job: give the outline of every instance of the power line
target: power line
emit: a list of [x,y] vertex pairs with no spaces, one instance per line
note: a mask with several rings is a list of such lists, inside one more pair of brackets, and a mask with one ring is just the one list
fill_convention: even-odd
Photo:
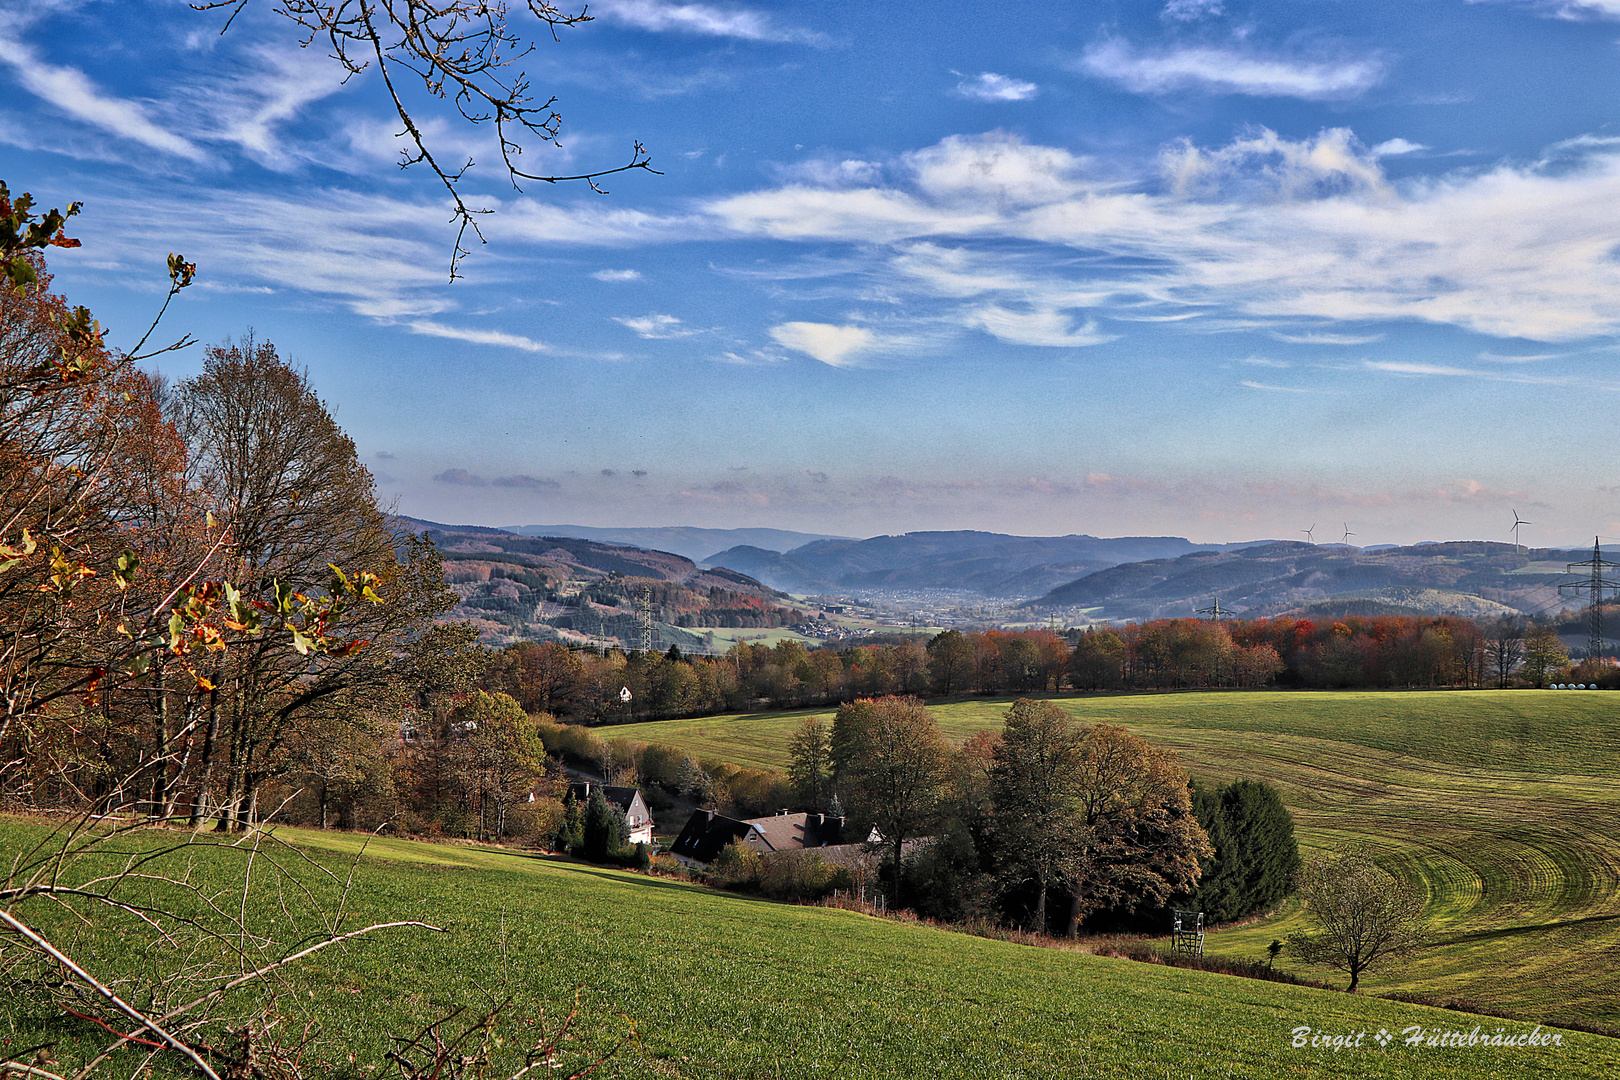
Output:
[[637,623],[640,633],[640,649],[644,656],[652,651],[653,643],[653,629],[651,595],[650,587],[643,586],[637,601]]
[[1585,580],[1561,584],[1557,587],[1561,593],[1566,589],[1575,593],[1586,592],[1590,594],[1588,613],[1588,659],[1594,659],[1603,653],[1603,641],[1601,607],[1604,588],[1620,590],[1620,582],[1611,581],[1603,576],[1603,570],[1618,565],[1602,558],[1599,539],[1595,536],[1592,558],[1566,565],[1568,573],[1588,572]]

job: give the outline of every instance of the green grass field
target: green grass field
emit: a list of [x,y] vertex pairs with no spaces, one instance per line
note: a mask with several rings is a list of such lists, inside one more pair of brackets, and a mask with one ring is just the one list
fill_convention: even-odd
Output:
[[[1620,832],[1614,823],[1620,807],[1620,694],[1546,691],[1469,692],[1231,692],[1086,696],[1061,700],[1080,719],[1121,724],[1155,744],[1174,749],[1189,772],[1203,780],[1263,779],[1280,788],[1307,851],[1353,840],[1371,843],[1384,853],[1387,864],[1424,880],[1438,943],[1405,971],[1363,980],[1371,991],[1405,990],[1458,997],[1532,1018],[1572,1016],[1620,1027]],[[632,725],[602,733],[682,746],[699,756],[758,766],[784,766],[791,734],[804,715],[832,715],[828,709]],[[1210,952],[1264,958],[1267,943],[1305,925],[1298,910],[1289,907],[1271,919],[1208,935]],[[1007,699],[954,702],[931,706],[944,732],[959,740],[979,729],[999,727]]]
[[[539,1013],[567,1008],[575,986],[586,986],[583,1049],[609,1039],[633,1018],[641,1046],[621,1062],[624,1076],[711,1078],[1029,1077],[1214,1078],[1227,1077],[1610,1077],[1620,1071],[1620,1040],[1563,1031],[1563,1047],[1475,1050],[1372,1044],[1380,1027],[1527,1032],[1527,1026],[1386,1001],[988,940],[841,911],[770,904],[689,885],[512,853],[381,839],[357,863],[349,926],[373,919],[419,918],[450,932],[387,931],[320,956],[283,988],[277,1003],[291,1025],[317,1020],[322,1039],[306,1059],[356,1079],[376,1075],[390,1033],[414,1027],[451,1005],[513,996],[504,1054],[510,1056]],[[31,1046],[43,1032],[71,1052],[77,1031],[21,991],[0,995],[0,1037]],[[78,928],[34,910],[100,969],[140,970],[150,957],[110,927]],[[344,874],[358,837],[283,829],[279,835]],[[262,870],[250,917],[264,933],[298,937]],[[1293,1048],[1290,1033],[1301,1024],[1326,1034],[1369,1033],[1359,1049]],[[195,876],[222,884],[243,865],[240,855],[206,851],[190,856]],[[0,820],[0,852],[9,855],[39,831],[31,824]],[[283,861],[331,904],[331,891],[309,867],[283,855]],[[130,1055],[111,1076],[137,1073],[140,1059]]]

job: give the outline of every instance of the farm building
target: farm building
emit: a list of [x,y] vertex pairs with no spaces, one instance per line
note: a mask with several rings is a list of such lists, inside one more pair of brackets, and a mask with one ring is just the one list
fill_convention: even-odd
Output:
[[816,813],[783,813],[754,819],[736,819],[708,810],[699,810],[693,813],[669,852],[684,865],[706,865],[714,860],[727,844],[737,841],[745,842],[762,853],[843,845],[845,819],[841,816]]
[[644,843],[651,846],[653,842],[653,819],[639,789],[634,787],[602,785],[592,781],[576,781],[569,785],[569,792],[582,807],[589,799],[593,790],[599,788],[607,802],[618,807],[624,814],[629,827],[628,843],[633,844]]

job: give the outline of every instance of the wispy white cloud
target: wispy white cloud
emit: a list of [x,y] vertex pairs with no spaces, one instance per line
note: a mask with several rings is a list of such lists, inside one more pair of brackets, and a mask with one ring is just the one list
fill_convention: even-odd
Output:
[[639,270],[632,269],[603,269],[589,275],[596,280],[605,283],[627,283],[637,281],[643,277]]
[[989,103],[1016,102],[1030,100],[1039,94],[1039,87],[1033,83],[991,72],[984,72],[972,78],[965,78],[957,84],[955,91],[958,95],[971,100]]
[[[682,242],[780,241],[812,253],[761,278],[772,282],[811,281],[820,300],[919,307],[907,329],[939,341],[972,328],[1067,346],[1096,341],[1096,320],[1188,322],[1192,328],[1273,332],[1280,341],[1305,346],[1364,346],[1380,337],[1368,324],[1414,319],[1522,341],[1562,342],[1620,333],[1620,239],[1620,146],[1600,140],[1563,146],[1544,163],[1508,163],[1397,183],[1385,177],[1371,151],[1343,128],[1292,141],[1263,129],[1211,148],[1180,142],[1166,151],[1160,176],[1098,177],[1090,162],[1062,148],[1024,143],[1003,133],[951,137],[870,170],[863,181],[789,182],[654,212],[593,199],[547,202],[524,196],[500,205],[491,259],[472,263],[472,273],[508,273],[501,259],[539,244],[610,250]],[[453,328],[460,296],[442,289],[450,239],[440,206],[326,188],[294,196],[202,190],[169,200],[95,196],[118,226],[96,236],[97,249],[111,257],[170,248],[206,256],[212,280],[227,287],[295,290],[335,300],[364,316]],[[868,353],[869,318],[857,325],[773,336],[776,346],[848,363]],[[770,363],[782,356],[738,341],[716,352],[736,362]],[[531,339],[496,340],[481,328],[462,340],[540,349]]]
[[1231,197],[1257,188],[1293,199],[1338,190],[1357,190],[1384,195],[1389,189],[1374,155],[1368,153],[1348,128],[1328,128],[1307,139],[1289,140],[1264,127],[1215,149],[1204,149],[1183,138],[1161,151],[1160,169],[1177,194],[1204,196],[1224,193]]
[[1161,12],[1161,18],[1166,21],[1179,22],[1190,22],[1218,16],[1223,13],[1223,0],[1169,0]]
[[1609,392],[1620,390],[1620,382],[1592,378],[1579,374],[1556,374],[1542,375],[1512,374],[1501,371],[1480,370],[1453,365],[1392,361],[1365,361],[1363,365],[1366,369],[1394,374],[1419,377],[1427,376],[1476,379],[1485,381],[1526,385],[1567,387]]
[[731,5],[723,7],[702,3],[673,3],[666,0],[599,0],[591,8],[592,12],[620,25],[657,33],[669,32],[764,42],[795,43],[817,43],[825,39],[823,35],[802,29],[778,26],[767,13]]
[[186,138],[161,126],[152,119],[143,105],[106,94],[83,72],[76,68],[51,64],[43,60],[32,46],[10,35],[9,28],[0,22],[0,63],[12,68],[20,85],[29,92],[71,116],[115,136],[129,139],[148,147],[192,161],[203,161],[206,156],[202,149]]
[[1534,363],[1559,358],[1566,354],[1554,353],[1548,353],[1524,355],[1517,354],[1511,355],[1500,354],[1488,351],[1478,353],[1478,359],[1489,362],[1507,364],[1519,364]]
[[1140,50],[1120,39],[1110,39],[1088,48],[1079,63],[1082,72],[1113,81],[1138,94],[1163,94],[1195,89],[1213,93],[1265,97],[1290,97],[1308,100],[1331,100],[1357,97],[1382,80],[1385,66],[1376,58],[1314,60],[1272,56],[1232,48],[1185,46],[1156,52]]
[[873,349],[878,343],[877,336],[870,330],[860,326],[805,322],[788,322],[770,328],[771,337],[782,347],[804,353],[821,362],[836,367],[857,367],[859,355]]
[[682,320],[671,315],[653,313],[642,317],[614,317],[615,321],[628,328],[644,339],[661,340],[680,338],[702,333],[701,329],[689,327],[683,324]]
[[1468,0],[1469,3],[1510,3],[1516,6],[1526,6],[1541,12],[1544,16],[1571,20],[1620,20],[1620,0]]
[[1015,311],[994,303],[973,309],[965,315],[967,325],[979,328],[1006,342],[1025,345],[1053,347],[1080,347],[1096,345],[1114,340],[1118,336],[1099,331],[1095,321],[1089,320],[1077,326],[1075,318],[1066,312],[1050,309]]
[[1298,394],[1309,394],[1322,393],[1318,390],[1275,385],[1248,380],[1243,380],[1240,385],[1245,388],[1259,391]]
[[1397,156],[1429,150],[1428,146],[1410,141],[1400,137],[1396,137],[1380,143],[1372,147],[1370,152],[1372,157]]
[[1356,346],[1374,343],[1383,339],[1385,334],[1346,334],[1316,331],[1300,333],[1288,333],[1280,331],[1272,331],[1271,336],[1286,343],[1305,345]]
[[413,333],[489,346],[514,348],[529,352],[543,352],[550,351],[548,346],[527,336],[495,330],[485,330],[456,327],[432,320],[416,319],[405,324]]

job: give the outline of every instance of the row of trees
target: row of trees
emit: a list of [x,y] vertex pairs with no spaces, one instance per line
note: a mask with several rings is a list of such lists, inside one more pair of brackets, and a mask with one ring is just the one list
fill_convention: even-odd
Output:
[[1569,658],[1552,627],[1510,618],[1479,622],[1452,616],[1348,616],[1325,623],[1285,616],[1271,619],[1214,621],[1183,619],[1158,620],[1080,634],[1069,667],[1069,681],[1077,689],[1166,688],[1279,685],[1322,688],[1371,687],[1505,686],[1520,681],[1540,687],[1567,668]]
[[[772,645],[741,643],[721,657],[683,657],[677,648],[645,655],[611,650],[604,655],[555,643],[512,645],[494,654],[483,677],[483,688],[512,695],[529,710],[587,723],[850,701],[863,697],[1172,688],[1289,686],[1326,688],[1359,687],[1545,685],[1570,676],[1568,654],[1551,626],[1506,619],[1481,624],[1454,617],[1350,617],[1326,623],[1288,617],[1243,621],[1173,619],[1086,630],[1070,641],[1049,631],[945,631],[924,643],[916,638],[812,649],[792,639]],[[1593,661],[1578,672],[1587,683],[1620,678],[1608,665]]]

